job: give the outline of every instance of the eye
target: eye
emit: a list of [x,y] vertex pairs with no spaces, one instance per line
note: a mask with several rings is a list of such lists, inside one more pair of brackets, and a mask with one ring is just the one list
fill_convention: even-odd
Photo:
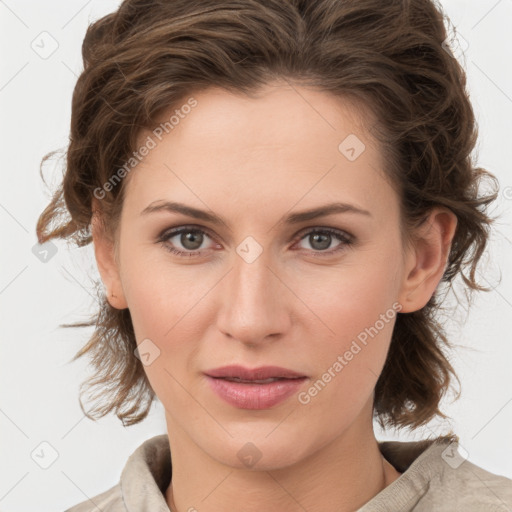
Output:
[[[331,228],[314,228],[301,235],[299,241],[305,240],[308,241],[312,249],[313,254],[315,257],[320,256],[320,257],[332,255],[344,250],[352,245],[354,241],[352,236],[342,231]],[[325,250],[330,247],[333,239],[337,239],[340,243],[332,250]]]
[[[193,226],[181,226],[183,227],[165,231],[160,235],[157,241],[161,243],[165,249],[178,256],[189,257],[198,255],[203,251],[198,249],[200,248],[206,238],[210,238],[210,236],[203,230]],[[180,244],[184,250],[175,247]],[[176,241],[170,243],[170,241],[176,237]]]
[[[201,247],[207,238],[212,238],[205,230],[195,226],[183,226],[167,230],[159,235],[157,242],[162,244],[165,249],[172,253],[182,257],[192,257],[200,255],[206,249]],[[304,233],[298,238],[299,242],[303,240],[308,240],[311,247],[309,250],[314,256],[328,256],[344,250],[352,245],[354,241],[352,236],[342,231],[335,229],[334,228],[314,228]],[[334,238],[340,242],[334,249],[327,250],[331,245]]]

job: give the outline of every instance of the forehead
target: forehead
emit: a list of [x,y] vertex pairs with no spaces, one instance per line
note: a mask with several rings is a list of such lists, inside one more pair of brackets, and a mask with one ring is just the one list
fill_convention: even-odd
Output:
[[[175,106],[163,115],[159,131],[145,131],[140,134],[138,148],[151,140],[151,148],[128,176],[126,199],[130,208],[140,211],[152,201],[169,198],[187,199],[197,207],[222,204],[239,212],[245,208],[256,211],[266,208],[275,209],[277,205],[289,210],[299,200],[302,208],[317,206],[322,201],[349,199],[363,208],[374,207],[394,193],[384,177],[382,157],[377,146],[368,133],[368,127],[376,121],[366,109],[362,110],[354,103],[321,91],[279,83],[266,86],[251,97],[213,87],[192,96],[196,106],[187,109]],[[190,98],[184,98],[183,105],[190,104]]]

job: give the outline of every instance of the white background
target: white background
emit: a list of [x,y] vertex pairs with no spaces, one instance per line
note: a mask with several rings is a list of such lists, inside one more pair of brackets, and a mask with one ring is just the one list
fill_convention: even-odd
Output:
[[[36,219],[50,198],[39,176],[39,162],[46,152],[67,147],[72,89],[82,68],[81,45],[87,24],[116,9],[119,2],[110,0],[49,0],[45,2],[0,0],[0,33],[2,53],[0,68],[1,139],[2,143],[0,202],[1,249],[0,254],[0,330],[1,336],[0,387],[0,510],[57,512],[104,491],[116,484],[129,454],[146,439],[166,431],[161,404],[155,404],[146,422],[125,429],[115,415],[95,422],[84,417],[78,403],[78,387],[87,375],[86,361],[68,362],[91,333],[91,329],[63,329],[58,324],[86,319],[95,307],[90,276],[97,277],[91,247],[76,250],[57,240],[58,253],[45,264],[33,254]],[[452,422],[437,422],[413,434],[377,433],[379,439],[418,439],[454,429],[471,461],[490,471],[512,478],[512,389],[511,382],[512,342],[508,325],[512,312],[512,187],[512,129],[511,0],[443,0],[442,5],[468,46],[464,55],[471,97],[479,124],[478,164],[494,172],[509,195],[502,193],[492,214],[500,214],[479,281],[494,288],[493,292],[477,294],[468,315],[462,308],[447,325],[453,343],[460,346],[451,358],[462,382],[462,396],[456,403],[445,402],[443,409],[452,418]],[[43,60],[30,46],[43,30],[49,32],[58,43],[57,51]],[[45,440],[58,452],[58,459],[47,469],[40,468],[30,455]],[[44,171],[52,190],[61,177],[61,167],[53,163]]]

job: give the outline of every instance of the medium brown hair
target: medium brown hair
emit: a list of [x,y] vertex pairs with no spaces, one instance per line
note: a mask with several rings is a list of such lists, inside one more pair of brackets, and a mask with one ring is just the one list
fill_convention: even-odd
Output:
[[[442,282],[450,286],[459,274],[468,290],[489,290],[475,282],[476,267],[485,249],[492,221],[485,210],[498,194],[479,195],[482,178],[488,178],[498,187],[495,176],[473,163],[471,154],[477,139],[477,127],[466,87],[465,71],[445,43],[448,35],[442,8],[430,0],[124,0],[117,11],[89,25],[82,47],[84,67],[73,92],[70,140],[63,181],[36,223],[39,243],[55,238],[72,239],[79,247],[91,243],[92,198],[136,150],[137,137],[145,129],[153,129],[161,115],[182,103],[194,93],[214,86],[249,95],[270,82],[281,79],[346,98],[352,98],[371,110],[379,121],[369,129],[381,147],[386,175],[400,193],[401,223],[409,240],[434,206],[445,206],[456,214],[458,222]],[[455,374],[444,351],[450,344],[435,314],[442,308],[438,289],[421,311],[398,313],[387,359],[375,388],[374,413],[381,425],[415,428],[442,414],[438,407]],[[100,307],[89,322],[64,325],[96,327],[90,339],[73,358],[89,355],[96,373],[82,385],[96,392],[97,404],[84,414],[93,419],[114,411],[126,426],[144,420],[155,397],[140,360],[134,354],[136,343],[129,309],[117,310],[110,305],[100,290]],[[115,236],[126,183],[123,179],[118,186],[110,187],[100,202],[104,227]]]

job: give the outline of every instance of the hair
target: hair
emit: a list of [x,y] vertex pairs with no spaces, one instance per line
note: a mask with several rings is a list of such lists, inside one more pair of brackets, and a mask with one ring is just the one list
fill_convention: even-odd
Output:
[[[140,132],[154,128],[162,114],[181,104],[194,93],[214,87],[249,96],[271,81],[284,80],[353,100],[373,113],[377,121],[370,129],[381,148],[385,175],[399,192],[402,231],[406,241],[414,241],[414,228],[422,224],[433,207],[442,205],[457,215],[457,225],[442,280],[449,287],[460,274],[467,290],[490,291],[476,282],[475,273],[490,234],[491,219],[485,210],[498,194],[497,178],[474,163],[471,155],[477,140],[477,126],[467,90],[465,71],[447,44],[446,16],[434,0],[125,0],[116,11],[89,25],[82,46],[84,68],[73,91],[70,136],[63,179],[37,223],[37,234],[40,244],[55,238],[69,239],[80,247],[90,243],[93,200],[101,189],[101,218],[105,229],[115,238],[127,180],[121,180],[119,186],[105,187],[115,172],[132,157]],[[456,376],[446,352],[451,346],[436,315],[441,307],[438,287],[426,305],[416,312],[398,313],[386,361],[374,390],[374,417],[384,426],[417,428],[437,416],[446,417],[440,410],[440,402]],[[114,411],[126,426],[144,420],[155,397],[140,360],[133,354],[137,346],[129,309],[115,310],[100,291],[100,307],[88,321],[62,325],[66,327],[95,326],[92,336],[72,360],[88,354],[95,373],[80,386],[80,398],[86,389],[97,391],[94,407],[84,413],[93,420]],[[480,184],[485,177],[496,186],[488,195],[480,195]],[[44,156],[41,167],[55,151]]]

